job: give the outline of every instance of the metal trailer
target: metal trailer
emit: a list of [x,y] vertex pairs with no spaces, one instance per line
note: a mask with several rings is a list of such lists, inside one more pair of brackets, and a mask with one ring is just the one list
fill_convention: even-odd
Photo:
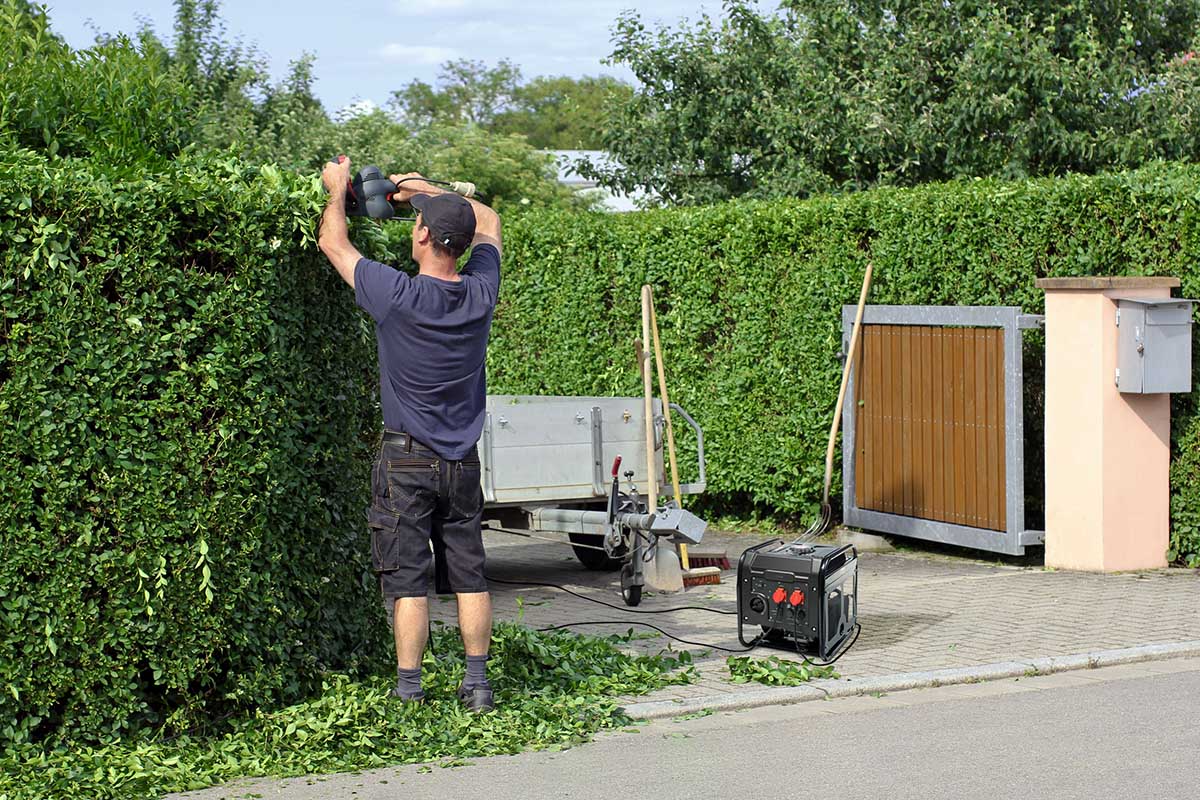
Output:
[[[596,570],[621,570],[622,595],[627,605],[638,605],[648,569],[666,568],[663,542],[699,543],[707,522],[671,503],[651,508],[644,496],[647,462],[643,398],[572,397],[489,395],[480,446],[484,528],[569,544],[585,568]],[[699,494],[706,488],[703,430],[678,404],[670,405],[694,431],[697,443],[698,481],[681,485],[681,494]],[[656,399],[653,404],[655,438],[653,456],[658,486],[669,487],[664,475],[662,403]],[[619,488],[622,476],[628,489]],[[624,469],[618,474],[618,458]]]

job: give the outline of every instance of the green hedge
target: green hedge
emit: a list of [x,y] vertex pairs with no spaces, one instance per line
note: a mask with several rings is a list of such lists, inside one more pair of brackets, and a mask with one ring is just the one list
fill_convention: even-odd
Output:
[[[506,271],[488,359],[492,392],[640,395],[632,341],[640,336],[639,285],[649,281],[655,289],[672,395],[705,426],[709,471],[708,509],[742,505],[811,518],[819,502],[827,434],[840,378],[840,306],[857,300],[866,259],[875,260],[871,303],[1017,305],[1034,314],[1043,310],[1043,294],[1033,285],[1037,277],[1076,275],[1171,275],[1183,278],[1182,296],[1200,298],[1200,168],[1160,166],[1126,174],[1017,182],[975,181],[775,203],[732,203],[716,207],[616,215],[537,214],[506,226]],[[1193,395],[1173,398],[1172,555],[1200,565],[1200,375]]]
[[364,465],[376,419],[373,344],[349,292],[312,244],[320,193],[316,183],[223,161],[185,160],[153,176],[7,150],[0,159],[0,498],[0,741],[103,739],[151,723],[179,729],[233,710],[304,697],[319,689],[323,669],[355,671],[368,655],[379,665],[384,641],[367,568],[364,519],[368,481]]
[[[0,742],[102,740],[148,724],[175,730],[231,712],[311,696],[329,669],[355,672],[387,661],[361,521],[367,492],[366,466],[378,417],[371,327],[311,241],[321,194],[315,181],[190,156],[154,175],[10,151],[0,154],[0,452],[0,685]],[[1043,302],[1032,281],[1044,275],[1153,274],[1181,276],[1184,296],[1200,297],[1200,168],[1159,167],[1121,175],[1012,183],[969,182],[787,203],[752,203],[623,215],[535,213],[507,220],[505,275],[488,359],[492,392],[638,395],[632,342],[639,334],[638,287],[655,285],[673,395],[705,425],[710,468],[709,509],[749,504],[772,513],[812,515],[819,497],[826,432],[840,373],[840,305],[855,301],[866,257],[876,262],[875,303],[1014,304],[1036,313]],[[1196,393],[1173,398],[1172,548],[1186,563],[1200,564],[1200,374]],[[354,240],[372,255],[407,253],[406,228],[364,223]]]

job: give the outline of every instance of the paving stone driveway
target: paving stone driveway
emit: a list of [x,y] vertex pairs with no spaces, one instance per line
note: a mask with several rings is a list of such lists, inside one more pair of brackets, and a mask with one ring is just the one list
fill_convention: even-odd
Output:
[[[1200,640],[1200,570],[1164,570],[1135,574],[1101,575],[1063,572],[919,552],[863,553],[860,560],[859,613],[863,631],[856,645],[836,664],[840,676],[853,678],[1055,656],[1151,644]],[[603,634],[626,631],[633,621],[647,621],[683,638],[731,648],[738,647],[734,617],[690,611],[657,615],[637,615],[603,607],[550,588],[521,587],[492,583],[497,619],[521,620],[534,628],[580,621],[617,620],[623,625],[581,626],[576,631]],[[496,533],[485,533],[492,578],[564,584],[586,596],[622,606],[616,574],[584,571],[568,547]],[[691,650],[698,656],[699,682],[669,689],[638,700],[686,698],[739,690],[729,682],[724,653],[673,643],[673,647]],[[652,610],[681,605],[698,605],[725,610],[735,609],[735,571],[726,571],[720,585],[695,587],[677,595],[647,595],[638,609]],[[723,544],[735,569],[740,552],[768,537],[708,532],[706,542]],[[670,644],[664,636],[634,640],[629,647],[655,653]],[[454,621],[454,604],[433,601],[433,618]],[[755,654],[797,658],[783,651],[760,649]]]

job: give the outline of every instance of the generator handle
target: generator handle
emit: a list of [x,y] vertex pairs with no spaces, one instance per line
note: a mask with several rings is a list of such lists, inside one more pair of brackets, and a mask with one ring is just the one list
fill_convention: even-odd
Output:
[[683,484],[679,487],[681,494],[702,494],[706,489],[706,464],[704,446],[704,438],[702,429],[696,421],[677,403],[671,402],[669,409],[678,412],[695,433],[697,440],[697,455],[699,474],[697,482]]
[[821,576],[822,580],[838,571],[848,563],[857,559],[857,548],[852,544],[846,544],[839,549],[833,552],[828,558],[823,561],[821,568]]

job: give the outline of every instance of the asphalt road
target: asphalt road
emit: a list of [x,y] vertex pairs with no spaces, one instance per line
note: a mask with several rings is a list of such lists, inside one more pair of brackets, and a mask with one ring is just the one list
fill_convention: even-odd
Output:
[[638,733],[614,733],[572,750],[478,760],[468,766],[420,773],[417,766],[319,778],[248,782],[181,796],[206,799],[255,797],[295,800],[471,797],[492,800],[539,798],[794,798],[843,800],[847,798],[981,800],[994,798],[1109,800],[1132,798],[1197,798],[1200,786],[1200,658],[1147,663],[996,682],[767,708],[641,725]]

